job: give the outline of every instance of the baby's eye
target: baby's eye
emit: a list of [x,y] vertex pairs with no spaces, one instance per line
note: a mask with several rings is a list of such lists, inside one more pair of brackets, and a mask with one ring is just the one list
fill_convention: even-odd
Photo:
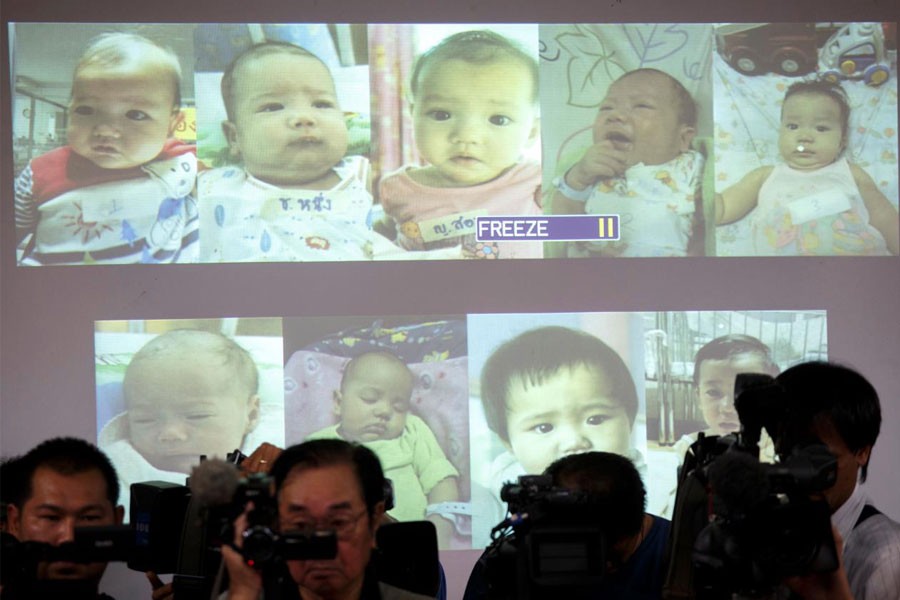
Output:
[[373,396],[363,395],[364,396],[360,396],[360,398],[364,403],[369,404],[373,404],[377,402],[378,401],[378,397],[377,396]]
[[712,389],[705,391],[704,395],[708,398],[717,400],[722,398],[724,396],[723,392],[717,389]]
[[651,104],[646,102],[640,102],[635,104],[636,109],[637,108],[650,109],[654,108],[654,105]]
[[192,414],[186,415],[186,419],[190,421],[199,421],[208,419],[214,416],[210,413],[198,413],[196,414]]
[[511,123],[512,119],[506,116],[502,115],[494,115],[489,118],[490,123],[497,126],[505,126]]
[[793,123],[787,123],[786,125],[785,123],[785,128],[792,131],[795,130],[799,128],[797,124]]
[[440,110],[432,110],[427,113],[430,118],[437,121],[444,121],[449,120],[451,116],[448,111]]
[[824,133],[831,131],[831,128],[827,126],[818,126],[817,128],[817,132]]
[[134,424],[143,425],[147,425],[155,423],[156,421],[155,417],[145,416],[134,416],[131,420]]
[[605,112],[613,110],[613,106],[606,104],[604,104],[599,107],[599,112]]
[[276,112],[284,109],[284,105],[280,103],[276,103],[267,103],[263,105],[258,108],[257,112]]
[[553,429],[553,425],[546,423],[541,423],[531,428],[531,430],[537,433],[544,434],[550,433]]
[[73,111],[76,114],[82,116],[90,116],[94,114],[94,110],[91,106],[81,105],[74,108]]
[[595,426],[601,425],[611,417],[605,415],[599,414],[597,415],[590,415],[586,420],[586,424]]
[[335,108],[335,103],[327,100],[314,101],[313,105],[315,108],[322,109],[328,109]]
[[129,120],[138,121],[142,121],[149,120],[151,117],[145,112],[140,110],[134,109],[126,112],[126,116]]

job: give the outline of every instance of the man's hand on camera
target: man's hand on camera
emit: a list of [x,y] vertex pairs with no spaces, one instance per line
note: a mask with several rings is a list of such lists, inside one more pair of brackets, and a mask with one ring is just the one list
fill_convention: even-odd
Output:
[[246,458],[239,464],[240,468],[244,475],[256,473],[267,473],[274,462],[282,452],[282,449],[270,443],[264,442]]
[[222,546],[222,556],[228,571],[230,582],[228,600],[258,600],[263,590],[263,580],[260,572],[252,567],[246,564],[240,550],[243,540],[242,535],[248,525],[247,515],[254,506],[250,502],[244,512],[234,521],[234,533],[233,546],[227,545]]

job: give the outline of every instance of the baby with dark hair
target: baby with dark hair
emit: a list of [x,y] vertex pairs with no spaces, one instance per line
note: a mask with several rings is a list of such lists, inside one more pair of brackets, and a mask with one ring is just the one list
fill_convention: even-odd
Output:
[[389,235],[396,234],[396,243],[404,249],[417,251],[460,246],[463,258],[540,258],[543,253],[541,243],[485,244],[475,243],[475,215],[534,215],[542,212],[539,200],[541,165],[523,159],[525,150],[539,139],[538,70],[535,57],[507,38],[490,31],[466,31],[449,36],[417,58],[410,82],[415,144],[426,165],[409,165],[384,177],[380,184],[380,201],[389,220],[381,226]]
[[642,68],[624,74],[611,84],[600,105],[593,127],[593,144],[567,172],[554,180],[555,190],[552,201],[552,211],[556,214],[619,214],[619,241],[579,242],[570,244],[568,254],[573,257],[600,256],[686,256],[694,238],[701,212],[700,187],[704,161],[702,154],[690,148],[697,128],[697,109],[693,99],[682,83],[667,73],[652,68]]
[[222,76],[221,91],[228,119],[221,124],[233,158],[242,164],[203,172],[198,183],[202,229],[199,254],[202,262],[371,260],[373,239],[369,225],[372,202],[368,159],[361,156],[345,156],[350,138],[331,70],[320,58],[303,48],[286,42],[266,42],[252,46],[234,59]]
[[632,430],[638,408],[638,398],[634,381],[625,363],[615,350],[591,334],[559,326],[547,326],[527,331],[504,343],[494,351],[485,363],[481,373],[481,398],[487,424],[508,450],[493,461],[491,479],[498,487],[504,481],[513,481],[521,474],[541,474],[551,462],[563,456],[594,450],[612,452],[632,459],[640,470],[644,459],[632,443]]
[[25,243],[22,259],[24,265],[63,264],[197,262],[197,210],[193,195],[197,169],[194,147],[180,142],[172,136],[184,118],[181,108],[181,66],[175,53],[142,36],[128,33],[107,33],[93,39],[79,59],[74,73],[67,115],[66,145],[33,159],[15,180],[15,215],[17,234]]
[[752,236],[756,255],[887,255],[900,253],[900,221],[897,210],[880,190],[871,176],[844,156],[849,140],[850,104],[841,84],[820,80],[796,82],[787,89],[782,106],[777,149],[784,163],[757,168],[716,197],[716,223],[725,224],[744,218],[752,210]]
[[[720,436],[739,432],[741,425],[734,403],[736,376],[742,373],[765,374],[773,377],[779,373],[779,367],[772,359],[770,347],[755,337],[744,334],[728,334],[716,338],[703,345],[695,354],[692,383],[695,399],[706,424],[703,434]],[[672,447],[680,466],[687,451],[698,438],[698,432],[691,432],[682,436]],[[760,442],[760,458],[771,463],[775,456],[774,442],[764,430]],[[657,510],[663,516],[671,516],[677,491],[673,480],[673,487],[662,498],[662,507]]]

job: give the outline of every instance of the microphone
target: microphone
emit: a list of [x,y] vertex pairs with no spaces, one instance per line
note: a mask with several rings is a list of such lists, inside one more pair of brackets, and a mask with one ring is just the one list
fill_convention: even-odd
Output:
[[230,504],[240,484],[240,473],[234,464],[221,459],[209,459],[202,461],[199,465],[192,468],[189,485],[193,498],[203,507],[221,506]]

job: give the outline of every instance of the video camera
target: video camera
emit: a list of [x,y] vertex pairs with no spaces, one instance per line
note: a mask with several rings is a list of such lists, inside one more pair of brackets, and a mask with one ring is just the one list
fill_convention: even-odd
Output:
[[335,532],[277,532],[278,511],[272,478],[265,474],[257,473],[241,478],[233,464],[237,464],[245,457],[237,451],[237,455],[231,454],[228,461],[206,461],[194,469],[190,486],[202,506],[207,507],[211,530],[218,545],[231,543],[234,537],[233,521],[243,512],[248,504],[252,502],[253,508],[247,513],[247,528],[241,533],[242,543],[241,552],[247,564],[261,568],[267,565],[287,560],[331,559],[338,553]]
[[9,533],[2,532],[2,568],[0,572],[0,585],[3,589],[2,600],[37,600],[63,597],[74,600],[94,600],[96,596],[96,582],[69,580],[44,580],[39,577],[38,569],[41,562],[91,563],[129,560],[135,554],[134,532],[130,526],[100,526],[75,529],[74,540],[57,546],[41,542],[21,542]]
[[[664,598],[691,598],[756,597],[772,591],[788,576],[827,572],[837,569],[838,559],[830,521],[830,509],[824,500],[815,496],[835,483],[838,462],[823,444],[816,443],[804,446],[784,443],[784,433],[791,420],[791,400],[771,376],[741,373],[735,381],[735,405],[741,425],[740,433],[721,436],[705,436],[701,433],[687,454],[680,476],[673,522],[670,565]],[[759,443],[763,428],[775,440],[779,463],[765,464],[759,462]],[[686,564],[684,557],[687,549],[691,550],[692,564]]]
[[253,505],[247,516],[247,527],[242,533],[242,553],[246,562],[262,570],[265,578],[280,585],[287,576],[284,560],[332,559],[338,551],[335,532],[279,532],[276,525],[278,512],[271,479],[260,473],[242,479],[236,465],[245,457],[237,450],[225,460],[203,460],[194,470],[187,486],[163,482],[135,483],[131,489],[130,525],[76,528],[73,541],[57,546],[34,542],[20,542],[11,535],[3,534],[2,586],[4,600],[47,598],[95,598],[95,583],[72,580],[57,582],[42,580],[38,577],[39,563],[59,561],[77,563],[108,562],[127,562],[129,568],[142,572],[150,570],[160,574],[174,573],[174,591],[180,600],[209,599],[221,562],[221,545],[234,540],[234,521],[251,501]]
[[588,494],[555,487],[550,476],[542,475],[519,476],[517,483],[506,482],[501,489],[501,499],[508,503],[510,516],[492,529],[492,542],[482,558],[489,599],[507,599],[540,600],[559,597],[578,598],[594,596],[605,570],[608,542],[603,532],[601,508]]

